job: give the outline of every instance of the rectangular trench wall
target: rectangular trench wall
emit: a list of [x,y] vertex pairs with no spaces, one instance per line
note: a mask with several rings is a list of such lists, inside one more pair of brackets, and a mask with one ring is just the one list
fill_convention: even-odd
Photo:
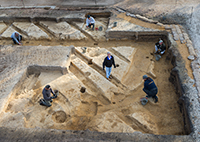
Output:
[[189,111],[190,99],[186,96],[183,95],[187,92],[187,87],[184,83],[187,78],[189,77],[186,70],[184,61],[182,57],[177,48],[177,44],[176,43],[172,38],[171,34],[169,34],[168,37],[168,43],[169,47],[167,55],[166,60],[170,60],[170,61],[174,68],[172,70],[170,76],[169,81],[172,82],[176,89],[176,94],[178,95],[179,99],[177,102],[179,104],[180,110],[183,116],[184,128],[184,133],[185,135],[189,135],[192,131],[193,133],[193,126],[190,117]]
[[39,76],[41,72],[47,72],[56,71],[60,71],[63,75],[68,73],[68,71],[66,67],[56,66],[46,66],[34,65],[30,65],[32,66],[28,66],[27,69],[26,68],[24,72],[21,76],[19,80],[15,85],[12,90],[7,97],[7,98],[4,99],[4,103],[2,104],[1,104],[0,108],[0,112],[2,112],[8,104],[8,100],[12,97],[13,94],[17,94],[16,95],[20,92],[18,91],[23,89],[22,83],[23,85],[23,83],[27,78],[28,76],[29,78],[29,75],[35,74],[35,76]]
[[56,66],[45,66],[35,65],[31,65],[33,66],[29,66],[27,69],[27,76],[28,76],[32,74],[40,74],[42,72],[56,71],[60,71],[63,75],[67,73],[68,73],[67,68],[66,67]]
[[148,32],[144,32],[140,31],[142,32],[128,31],[108,31],[110,30],[106,31],[106,38],[110,40],[119,39],[125,39],[129,40],[127,39],[134,40],[143,40],[143,39],[147,40],[156,39],[154,38],[160,39],[158,38],[166,39],[167,35],[168,35],[167,31],[156,31]]

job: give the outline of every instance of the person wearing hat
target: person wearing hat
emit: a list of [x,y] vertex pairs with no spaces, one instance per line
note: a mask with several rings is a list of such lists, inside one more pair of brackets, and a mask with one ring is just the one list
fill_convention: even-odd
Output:
[[155,45],[155,53],[163,55],[164,54],[166,50],[166,46],[163,41],[163,40],[160,39],[159,42],[158,41]]
[[89,15],[88,16],[86,20],[86,27],[92,28],[90,27],[93,26],[92,29],[93,30],[94,30],[95,22],[94,18]]
[[[51,88],[50,85],[46,85],[42,92],[44,100],[44,105],[50,107],[51,105],[52,99],[53,99],[57,97],[56,95]],[[52,98],[51,94],[52,92],[53,96]]]
[[158,101],[158,97],[156,96],[158,91],[157,87],[154,82],[153,79],[152,79],[146,75],[144,75],[143,78],[144,82],[144,86],[143,90],[147,95],[146,96],[147,98],[152,97],[154,100],[155,98],[155,103],[159,102]]
[[115,69],[116,67],[115,63],[114,58],[109,51],[108,53],[107,51],[107,56],[104,60],[103,65],[103,71],[106,66],[106,77],[109,81],[112,77],[109,75],[111,74],[112,66],[113,64]]
[[12,33],[11,37],[15,45],[16,44],[21,45],[22,36],[17,32],[13,32],[15,33]]

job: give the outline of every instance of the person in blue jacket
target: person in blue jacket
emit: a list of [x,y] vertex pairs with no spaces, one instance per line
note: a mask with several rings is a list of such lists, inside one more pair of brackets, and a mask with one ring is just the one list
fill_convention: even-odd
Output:
[[12,33],[11,37],[15,45],[16,44],[21,45],[22,36],[17,32],[13,32],[15,33]]
[[150,98],[151,97],[155,99],[155,103],[159,102],[158,101],[158,97],[156,96],[158,91],[157,87],[154,82],[153,79],[152,79],[146,75],[144,75],[143,78],[144,82],[144,86],[143,91],[148,95],[145,97]]
[[95,23],[95,19],[91,16],[89,14],[86,20],[86,27],[87,27],[91,28],[92,25],[92,31],[93,29],[94,31]]

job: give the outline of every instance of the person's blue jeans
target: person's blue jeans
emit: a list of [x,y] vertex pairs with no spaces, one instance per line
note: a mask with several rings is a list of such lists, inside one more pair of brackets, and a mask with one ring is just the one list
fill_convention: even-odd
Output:
[[52,106],[51,105],[51,101],[48,101],[44,99],[42,100],[42,104],[48,107]]
[[94,23],[90,23],[88,26],[90,29],[92,25],[93,26],[92,29],[93,31],[94,29],[95,24]]
[[143,88],[143,91],[148,95],[145,97],[151,97],[157,99],[156,93],[157,95],[158,89],[157,88],[151,89],[153,90],[148,90]]
[[[15,45],[16,44],[17,44],[15,40],[14,39],[13,37],[12,39]],[[22,36],[20,35],[19,35],[21,40],[20,41],[22,40]],[[19,42],[19,37],[17,39]]]
[[109,77],[111,73],[112,67],[106,67],[106,78],[110,78]]

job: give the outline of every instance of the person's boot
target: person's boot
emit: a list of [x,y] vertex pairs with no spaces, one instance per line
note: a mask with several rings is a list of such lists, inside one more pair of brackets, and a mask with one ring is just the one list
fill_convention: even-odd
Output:
[[158,101],[158,97],[156,95],[155,99],[155,103],[159,102]]

